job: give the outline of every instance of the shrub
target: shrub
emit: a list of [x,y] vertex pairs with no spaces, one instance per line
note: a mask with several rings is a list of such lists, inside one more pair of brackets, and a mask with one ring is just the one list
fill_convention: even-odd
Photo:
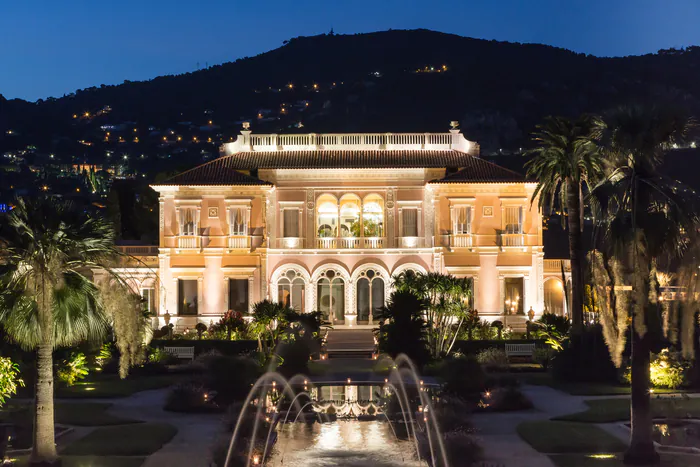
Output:
[[440,402],[433,404],[433,414],[440,428],[443,433],[453,431],[468,431],[473,429],[469,419],[471,408],[463,400],[452,398],[448,396],[440,398]]
[[202,335],[208,330],[207,325],[201,322],[198,322],[195,327],[195,329],[197,333],[197,337],[200,341],[202,337]]
[[[253,451],[260,459],[264,450],[264,445],[266,438],[271,426],[271,421],[263,414],[258,418],[256,412],[257,408],[251,405],[242,420],[239,429],[238,438],[233,450],[233,455],[228,467],[244,467],[250,465],[248,457],[248,450],[250,445],[250,441],[257,418],[258,419],[258,429]],[[230,406],[224,419],[224,432],[221,436],[214,444],[212,451],[213,465],[222,466],[224,465],[232,434],[235,428],[242,407],[242,403],[235,403]],[[275,436],[274,432],[271,436]]]
[[561,335],[566,335],[569,331],[571,326],[570,322],[568,318],[564,316],[560,316],[552,313],[544,313],[536,322],[548,332],[555,331]]
[[500,387],[484,393],[484,398],[480,406],[481,408],[492,411],[513,411],[529,409],[533,407],[532,403],[521,391],[517,386],[509,386],[507,387]]
[[[453,465],[458,465],[466,467],[476,464],[483,456],[483,450],[474,437],[463,431],[455,431],[443,433],[443,442],[448,459],[450,459]],[[427,462],[429,466],[433,466],[431,456],[431,447],[428,438],[425,434],[421,433],[418,437],[418,444],[419,456]],[[440,460],[436,459],[439,465],[441,465]]]
[[488,371],[507,371],[509,368],[509,362],[505,350],[493,348],[482,350],[477,356],[477,361]]
[[24,386],[24,381],[19,377],[20,375],[18,364],[12,362],[10,358],[0,356],[0,408],[5,403],[7,399],[16,393],[18,388]]
[[469,356],[460,358],[446,359],[441,369],[441,377],[445,383],[444,390],[448,393],[465,398],[476,398],[483,389],[485,381],[485,376],[482,367],[473,356]]
[[255,382],[259,372],[259,367],[255,362],[247,358],[239,357],[220,356],[210,358],[202,378],[204,385],[209,389],[217,392],[216,400],[219,405],[227,405],[232,402],[245,399],[251,387],[251,384]]
[[[671,352],[667,349],[663,349],[659,354],[652,354],[650,369],[650,383],[655,387],[672,389],[676,389],[689,384],[689,373],[692,367],[692,363],[686,360],[677,352]],[[631,383],[631,370],[629,366],[622,377],[627,383]]]
[[550,348],[536,348],[533,354],[533,361],[543,366],[544,371],[548,369],[551,363],[551,362],[555,355],[555,351]]
[[164,410],[176,412],[198,412],[211,410],[216,407],[210,403],[208,391],[201,384],[193,383],[181,383],[173,387],[168,394],[165,403]]
[[160,348],[150,348],[148,352],[148,356],[147,361],[151,364],[156,364],[165,365],[174,364],[178,363],[178,358],[174,355]]
[[104,343],[101,347],[94,359],[95,361],[95,365],[99,368],[103,368],[108,365],[108,364],[112,359],[112,345],[108,343]]
[[59,362],[56,374],[57,378],[68,386],[73,386],[76,381],[84,379],[89,373],[86,356],[81,352],[71,352],[69,356]]
[[277,349],[278,355],[283,363],[276,369],[288,379],[297,374],[309,374],[308,365],[311,355],[311,351],[309,347],[309,342],[305,339],[299,339],[294,341],[280,344]]
[[555,380],[566,382],[618,382],[618,370],[613,364],[602,334],[602,329],[600,325],[586,327],[580,338],[580,344],[573,348],[569,340],[565,342],[562,350],[555,355],[552,361],[552,373]]

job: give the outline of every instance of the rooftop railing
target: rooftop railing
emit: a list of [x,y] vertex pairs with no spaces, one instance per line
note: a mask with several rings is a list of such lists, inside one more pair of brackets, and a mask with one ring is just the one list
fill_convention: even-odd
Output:
[[469,141],[457,130],[452,130],[447,133],[363,133],[297,134],[253,134],[247,130],[243,130],[235,142],[225,144],[223,148],[226,155],[242,152],[261,151],[285,151],[362,149],[367,150],[457,150],[478,155],[479,146],[475,143]]

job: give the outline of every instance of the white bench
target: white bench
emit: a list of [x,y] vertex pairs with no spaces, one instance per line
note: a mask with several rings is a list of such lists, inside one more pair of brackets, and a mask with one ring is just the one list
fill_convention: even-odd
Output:
[[535,348],[535,343],[521,344],[517,344],[505,343],[505,353],[508,358],[513,357],[528,357],[532,358]]
[[194,347],[164,347],[163,350],[179,359],[185,359],[194,360]]

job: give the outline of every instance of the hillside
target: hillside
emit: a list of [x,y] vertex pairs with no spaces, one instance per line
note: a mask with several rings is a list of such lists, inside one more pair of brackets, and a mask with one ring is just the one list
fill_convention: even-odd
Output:
[[[205,152],[216,154],[216,146],[238,132],[241,120],[252,120],[255,132],[392,131],[445,131],[450,120],[458,119],[467,138],[479,141],[485,153],[516,150],[527,144],[527,136],[543,116],[551,114],[577,115],[583,112],[598,112],[620,104],[672,93],[684,99],[696,114],[700,116],[700,48],[634,57],[598,58],[548,46],[487,41],[422,30],[349,35],[327,35],[295,38],[276,50],[188,74],[158,77],[152,80],[84,89],[58,99],[41,100],[35,103],[0,98],[0,152],[34,145],[41,151],[91,159],[105,153],[116,140],[118,152],[154,154],[167,142],[167,152],[173,153],[173,143],[196,145],[210,143]],[[106,138],[104,125],[112,126],[115,138]],[[120,132],[132,131],[141,137],[132,139],[133,133],[119,141]],[[167,134],[182,135],[182,140],[167,141]]]

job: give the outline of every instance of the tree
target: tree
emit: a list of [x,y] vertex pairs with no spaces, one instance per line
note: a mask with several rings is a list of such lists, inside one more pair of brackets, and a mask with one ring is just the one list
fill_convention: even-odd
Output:
[[54,385],[52,352],[56,347],[70,346],[86,340],[101,341],[109,325],[109,317],[105,310],[97,287],[88,276],[93,268],[109,269],[115,254],[113,243],[114,232],[110,224],[99,218],[92,217],[70,203],[51,198],[40,198],[29,201],[18,199],[15,207],[0,224],[0,299],[0,321],[7,335],[27,350],[37,349],[37,373],[35,403],[34,440],[30,460],[32,464],[50,465],[57,462],[54,431]]
[[252,320],[253,327],[258,337],[258,349],[269,358],[275,350],[285,329],[288,322],[288,316],[296,311],[282,303],[264,300],[254,304],[252,311],[253,321]]
[[426,340],[427,336],[427,326],[423,317],[428,304],[426,300],[407,290],[392,292],[387,305],[379,310],[378,315],[379,327],[377,331],[379,351],[389,354],[393,358],[402,353],[407,354],[414,362],[421,364],[425,361],[427,354]]
[[428,329],[428,347],[432,358],[437,358],[450,354],[470,309],[472,289],[472,282],[470,278],[457,278],[453,276],[439,273],[416,273],[409,270],[395,277],[395,288],[399,291],[410,291],[420,298],[426,300],[425,319]]
[[602,176],[603,169],[599,152],[594,140],[601,126],[600,120],[594,117],[584,116],[575,121],[560,117],[548,117],[532,136],[537,147],[527,152],[535,157],[526,163],[527,175],[539,181],[532,197],[532,202],[537,200],[540,210],[551,209],[558,198],[562,211],[566,210],[572,280],[572,302],[571,306],[572,324],[572,333],[579,337],[583,329],[583,286],[584,256],[582,240],[584,206],[583,193]]
[[659,172],[664,152],[675,141],[684,137],[691,121],[673,108],[636,106],[617,110],[606,119],[607,127],[602,136],[607,161],[606,176],[591,192],[603,233],[603,252],[594,255],[593,275],[602,306],[601,322],[604,328],[604,335],[614,362],[619,365],[628,323],[631,328],[632,349],[631,360],[631,443],[625,455],[625,462],[632,464],[650,464],[658,462],[652,436],[652,420],[649,389],[651,348],[660,335],[659,325],[662,306],[658,297],[658,283],[656,267],[659,261],[672,257],[682,257],[688,247],[696,241],[700,208],[700,200],[694,192]]

